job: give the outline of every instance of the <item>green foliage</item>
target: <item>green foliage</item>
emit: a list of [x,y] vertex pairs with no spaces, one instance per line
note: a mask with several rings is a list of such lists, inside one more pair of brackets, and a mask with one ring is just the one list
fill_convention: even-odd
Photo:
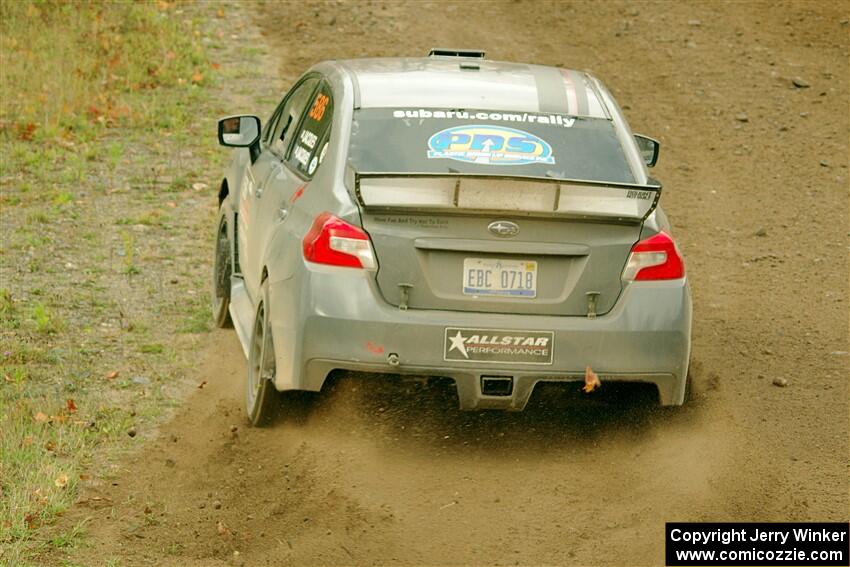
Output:
[[34,304],[31,317],[35,324],[36,329],[39,333],[46,334],[54,334],[62,330],[65,326],[58,317],[54,316],[46,305],[40,302]]
[[149,2],[103,2],[51,0],[18,0],[0,3],[0,58],[3,68],[0,80],[0,97],[4,102],[0,111],[0,130],[5,137],[25,141],[42,142],[56,138],[90,140],[105,128],[124,126],[159,127],[165,119],[168,127],[179,128],[188,119],[188,112],[174,112],[174,100],[167,96],[151,96],[152,92],[177,91],[188,94],[209,79],[207,62],[199,41],[184,19],[172,17],[170,4]]
[[11,321],[14,313],[14,305],[11,293],[8,289],[0,289],[0,321]]
[[163,353],[164,349],[163,345],[158,343],[152,344],[145,344],[140,346],[139,351],[144,354],[159,354]]
[[[183,217],[163,212],[162,193],[175,202],[207,168],[210,154],[198,150],[215,139],[200,139],[198,115],[210,112],[208,85],[214,84],[199,34],[203,5],[145,1],[39,0],[0,0],[0,192],[0,261],[4,263],[0,292],[0,565],[41,565],[40,555],[49,549],[71,549],[83,539],[82,527],[55,527],[56,517],[77,499],[77,486],[97,450],[115,449],[128,442],[127,428],[155,419],[169,404],[159,390],[140,400],[131,377],[135,363],[158,380],[176,376],[179,348],[171,344],[181,326],[196,330],[206,326],[191,303],[169,318],[158,318],[170,301],[153,283],[158,271],[171,269],[162,263],[184,247],[183,239],[212,222],[206,215]],[[138,227],[115,226],[108,220],[122,217],[116,225],[143,225],[157,231],[179,225],[178,241],[146,238]],[[151,291],[140,301],[138,288],[150,285]],[[181,157],[179,150],[189,147],[194,157]],[[119,558],[104,559],[106,565],[121,565]],[[175,285],[166,289],[176,296],[184,293]],[[143,202],[144,191],[153,194],[152,203]],[[192,264],[198,272],[209,269],[201,263]],[[143,179],[138,194],[132,179]],[[179,335],[181,342],[193,341],[195,337]]]

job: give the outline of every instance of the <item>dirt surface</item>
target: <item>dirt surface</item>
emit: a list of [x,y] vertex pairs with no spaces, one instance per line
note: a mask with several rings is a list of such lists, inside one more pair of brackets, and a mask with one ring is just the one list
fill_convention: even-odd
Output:
[[663,564],[664,521],[848,520],[848,375],[848,3],[749,4],[615,3],[359,4],[259,4],[253,16],[287,84],[309,65],[322,59],[386,55],[422,55],[433,45],[487,48],[489,57],[589,69],[610,86],[637,131],[660,138],[663,152],[654,174],[665,183],[663,202],[685,257],[694,296],[693,356],[696,397],[688,407],[671,412],[613,403],[586,407],[581,400],[534,401],[522,414],[458,412],[452,391],[372,377],[341,378],[305,420],[285,419],[268,429],[248,429],[242,408],[245,363],[234,332],[215,332],[199,359],[197,379],[209,382],[115,477],[93,481],[67,522],[87,521],[88,545],[69,551],[70,559],[88,565],[119,557],[124,564],[214,565],[219,564]]

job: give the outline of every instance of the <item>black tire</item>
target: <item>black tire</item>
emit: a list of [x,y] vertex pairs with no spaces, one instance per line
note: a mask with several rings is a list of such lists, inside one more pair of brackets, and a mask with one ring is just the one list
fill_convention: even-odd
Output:
[[246,387],[246,414],[249,421],[252,425],[260,427],[270,424],[276,415],[280,400],[279,395],[274,385],[274,379],[276,371],[276,364],[271,326],[269,322],[268,303],[268,282],[263,282],[249,346],[248,365],[248,373]]
[[683,401],[683,405],[686,405],[694,401],[695,397],[693,386],[693,375],[696,370],[695,364],[692,359],[689,363],[689,367],[688,372],[686,378],[685,389],[685,393]]
[[227,210],[228,199],[225,199],[220,207],[216,233],[212,282],[212,299],[211,304],[213,317],[216,327],[225,328],[232,326],[229,310],[231,288],[230,287],[230,279],[232,272],[232,247],[230,241]]

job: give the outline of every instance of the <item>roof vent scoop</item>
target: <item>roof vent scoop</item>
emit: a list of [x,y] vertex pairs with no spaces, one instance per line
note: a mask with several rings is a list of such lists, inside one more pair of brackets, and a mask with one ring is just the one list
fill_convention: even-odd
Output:
[[434,48],[432,48],[429,53],[429,57],[453,57],[462,58],[485,59],[485,50],[469,49]]

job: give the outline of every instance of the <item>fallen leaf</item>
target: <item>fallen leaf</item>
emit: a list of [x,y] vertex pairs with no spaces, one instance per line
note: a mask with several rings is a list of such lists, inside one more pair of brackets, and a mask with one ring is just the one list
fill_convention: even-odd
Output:
[[47,441],[44,446],[46,450],[51,452],[55,450],[56,444],[55,446],[55,442],[51,441]]
[[37,423],[38,422],[42,423],[47,421],[48,420],[48,416],[44,413],[39,411],[35,414],[34,419]]
[[27,447],[33,444],[33,436],[31,435],[27,435],[22,439],[21,444],[22,447]]
[[90,475],[86,474],[80,474],[79,476],[79,480],[84,481],[86,481],[90,479]]
[[592,370],[590,366],[586,367],[584,382],[585,382],[583,389],[584,393],[590,393],[601,386],[601,382],[597,374]]
[[217,533],[222,536],[229,534],[229,529],[219,520],[217,523]]
[[106,379],[112,380],[119,376],[119,372],[117,371],[111,371],[106,375]]
[[219,9],[216,13],[216,16],[219,18],[224,18],[225,14],[224,10],[223,9]]
[[77,411],[77,407],[73,399],[67,399],[66,402],[66,406],[68,411],[72,413],[76,412]]
[[69,479],[67,474],[62,473],[53,481],[56,487],[64,489],[67,485]]
[[27,528],[28,529],[34,529],[36,517],[33,514],[27,513],[24,518]]
[[195,71],[192,76],[191,79],[192,82],[198,84],[196,83],[200,83],[203,79],[203,75],[199,72],[201,71]]
[[208,382],[205,380],[204,380],[196,387],[199,389],[204,389]]
[[220,69],[221,65],[218,63],[211,63],[210,65],[212,69],[216,70]]
[[26,124],[18,124],[18,138],[24,141],[28,141],[32,140],[35,131],[37,127],[35,123],[30,122]]

